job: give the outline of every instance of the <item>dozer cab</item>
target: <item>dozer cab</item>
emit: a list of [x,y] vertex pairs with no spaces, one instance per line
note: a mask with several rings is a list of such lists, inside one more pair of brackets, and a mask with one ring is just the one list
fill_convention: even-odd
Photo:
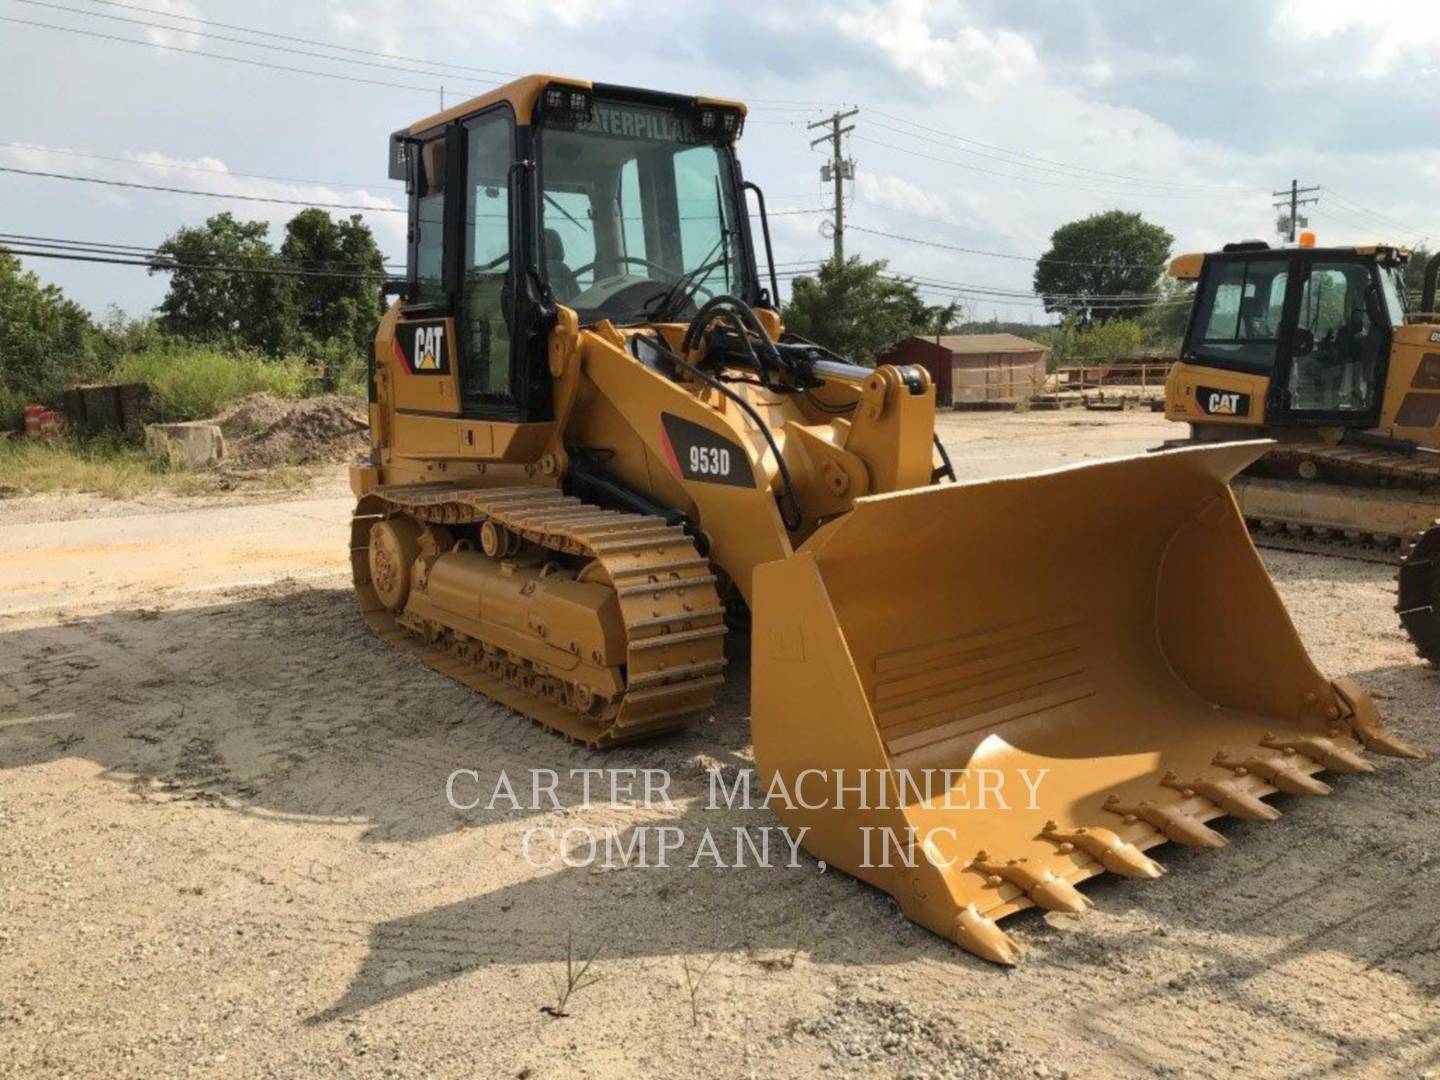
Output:
[[[1074,885],[1105,870],[1143,878],[1161,873],[1145,851],[1167,841],[1220,847],[1217,816],[1275,817],[1266,794],[1326,791],[1315,773],[1371,769],[1361,750],[1408,754],[1355,684],[1330,682],[1312,666],[1248,538],[1226,482],[1264,450],[1263,442],[1185,449],[994,482],[957,484],[934,434],[935,389],[921,368],[855,365],[783,330],[773,272],[759,276],[754,221],[768,239],[762,194],[743,179],[734,148],[746,121],[743,105],[536,75],[404,128],[392,138],[391,170],[409,189],[409,269],[378,329],[373,358],[370,461],[354,468],[353,576],[361,608],[375,633],[559,734],[594,748],[659,735],[709,708],[726,674],[726,638],[750,647],[752,733],[761,782],[797,795],[771,805],[814,855],[892,893],[909,917],[985,958],[1013,963],[1019,951],[995,920],[1032,905],[1078,911],[1086,902]],[[1005,807],[962,793],[980,769],[989,787],[1010,776]]]
[[1418,311],[1412,310],[1405,285],[1406,249],[1386,246],[1272,249],[1261,240],[1229,245],[1219,253],[1180,256],[1171,263],[1170,276],[1198,283],[1181,357],[1166,383],[1166,417],[1188,424],[1194,443],[1271,437],[1277,444],[1236,479],[1232,486],[1259,545],[1400,564],[1398,611],[1421,657],[1440,661],[1440,530],[1433,529],[1440,512],[1440,320],[1435,303],[1440,256],[1429,261]]

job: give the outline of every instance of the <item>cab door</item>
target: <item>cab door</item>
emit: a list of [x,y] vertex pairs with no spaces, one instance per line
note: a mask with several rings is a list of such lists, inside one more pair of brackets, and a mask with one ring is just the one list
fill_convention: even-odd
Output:
[[1374,427],[1379,420],[1393,328],[1383,304],[1374,260],[1351,255],[1339,254],[1297,258],[1288,333],[1272,387],[1271,418],[1282,422],[1360,428]]
[[400,412],[513,422],[548,418],[550,405],[544,374],[545,298],[537,294],[532,240],[523,223],[533,218],[533,169],[521,168],[521,144],[529,145],[530,129],[517,127],[511,105],[503,102],[467,119],[453,122],[414,138],[409,152],[410,224],[408,255],[410,289],[396,327],[397,378],[395,400]]
[[460,137],[465,159],[464,180],[456,208],[460,227],[454,230],[457,264],[453,267],[458,286],[454,291],[461,357],[460,392],[462,413],[467,416],[519,419],[511,381],[515,357],[509,310],[514,293],[512,280],[519,258],[511,249],[515,238],[513,176],[515,129],[513,115],[508,105],[492,109],[462,123]]

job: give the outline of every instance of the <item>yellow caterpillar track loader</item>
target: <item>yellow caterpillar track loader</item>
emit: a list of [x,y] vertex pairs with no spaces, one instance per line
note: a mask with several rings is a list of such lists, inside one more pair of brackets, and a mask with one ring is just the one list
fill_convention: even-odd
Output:
[[1222,252],[1180,256],[1171,263],[1170,276],[1198,282],[1195,301],[1181,356],[1166,385],[1166,417],[1189,424],[1191,442],[1206,443],[1269,437],[1276,445],[1235,480],[1234,491],[1257,544],[1400,564],[1398,612],[1420,655],[1433,663],[1440,660],[1440,476],[1440,320],[1435,301],[1440,255],[1428,264],[1418,311],[1410,311],[1404,276],[1408,251],[1386,246],[1272,249],[1261,240],[1228,245]]
[[[373,357],[370,461],[354,468],[353,576],[361,610],[376,634],[563,736],[596,748],[661,734],[711,706],[726,674],[725,640],[750,638],[752,734],[761,782],[792,795],[771,805],[813,854],[893,894],[909,917],[991,961],[1014,962],[1019,950],[995,920],[1025,907],[1084,908],[1076,883],[1106,870],[1141,878],[1162,872],[1144,851],[1168,841],[1218,848],[1217,816],[1276,817],[1263,798],[1275,791],[1325,793],[1317,772],[1371,770],[1362,750],[1409,756],[1355,684],[1329,681],[1311,665],[1247,535],[1226,482],[1265,450],[1263,442],[1183,449],[1016,479],[958,485],[934,433],[934,386],[920,368],[856,366],[783,331],[761,192],[743,179],[734,149],[746,116],[741,104],[535,75],[396,132],[390,163],[410,192],[408,272],[378,330]],[[758,271],[751,198],[769,264],[768,290]]]

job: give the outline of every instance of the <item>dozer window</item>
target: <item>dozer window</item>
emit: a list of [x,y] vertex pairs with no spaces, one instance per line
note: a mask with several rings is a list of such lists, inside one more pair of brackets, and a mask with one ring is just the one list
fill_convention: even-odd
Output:
[[1326,413],[1369,410],[1375,405],[1380,359],[1389,342],[1385,328],[1377,325],[1371,309],[1378,311],[1380,301],[1370,262],[1364,261],[1315,263],[1306,269],[1302,287],[1289,382],[1291,410]]
[[466,123],[466,212],[464,234],[465,253],[460,334],[465,338],[461,367],[462,404],[472,408],[509,400],[511,376],[511,335],[504,308],[510,270],[511,227],[510,168],[513,158],[513,124],[508,110],[486,114]]
[[1195,331],[1190,351],[1198,359],[1229,367],[1267,371],[1275,365],[1289,275],[1287,261],[1274,259],[1238,260],[1220,262],[1208,276],[1197,304]]
[[442,136],[421,144],[418,159],[416,225],[412,239],[416,280],[418,288],[417,299],[421,304],[445,304],[446,294],[443,279],[443,258],[445,179],[445,141]]
[[596,100],[593,120],[575,127],[544,129],[540,135],[542,238],[545,274],[556,300],[576,309],[584,323],[604,318],[620,323],[688,317],[705,298],[716,293],[752,294],[735,175],[729,146],[700,142],[684,112],[620,101]]

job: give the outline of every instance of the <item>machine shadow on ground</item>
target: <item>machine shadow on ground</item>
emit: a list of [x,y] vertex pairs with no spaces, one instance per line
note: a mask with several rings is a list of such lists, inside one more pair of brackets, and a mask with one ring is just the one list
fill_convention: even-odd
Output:
[[[1099,910],[1072,929],[1029,911],[1005,924],[1031,951],[1025,967],[1009,972],[984,964],[907,921],[889,897],[803,855],[795,868],[689,869],[693,842],[671,868],[526,868],[518,851],[531,812],[453,809],[444,798],[445,778],[458,767],[527,777],[531,769],[665,769],[675,778],[676,807],[616,818],[622,839],[638,828],[677,827],[692,835],[776,825],[767,810],[709,810],[707,770],[749,768],[745,658],[732,656],[730,684],[712,716],[684,734],[600,754],[569,745],[370,638],[347,591],[290,586],[253,591],[220,605],[176,610],[141,609],[0,632],[0,771],[83,757],[146,800],[200,800],[237,813],[263,813],[301,824],[359,823],[364,843],[412,845],[459,833],[497,844],[512,859],[511,883],[371,926],[366,955],[343,994],[310,1023],[348,1015],[489,966],[563,963],[567,927],[577,949],[610,960],[721,952],[746,955],[763,968],[803,953],[808,962],[835,966],[940,964],[957,986],[989,993],[1004,979],[1030,980],[1045,972],[1134,962],[1156,947],[1212,962],[1187,985],[1214,984],[1260,1015],[1281,1008],[1247,986],[1278,967],[1321,952],[1337,953],[1433,998],[1440,994],[1440,910],[1432,903],[1440,875],[1433,823],[1417,811],[1436,784],[1436,759],[1414,764],[1381,760],[1378,775],[1330,778],[1333,798],[1277,798],[1285,818],[1273,824],[1222,822],[1233,846],[1219,853],[1166,845],[1155,854],[1173,872],[1158,882],[1132,882],[1105,875],[1084,885]],[[1424,668],[1361,673],[1406,696],[1428,692]],[[1138,1007],[1174,989],[1139,979],[1128,1003]],[[1117,1002],[1106,1002],[1110,1013],[1075,1017],[1075,1022],[1108,1032]],[[557,828],[587,824],[586,813],[567,812]],[[1258,935],[1266,944],[1241,950],[1235,943]]]

